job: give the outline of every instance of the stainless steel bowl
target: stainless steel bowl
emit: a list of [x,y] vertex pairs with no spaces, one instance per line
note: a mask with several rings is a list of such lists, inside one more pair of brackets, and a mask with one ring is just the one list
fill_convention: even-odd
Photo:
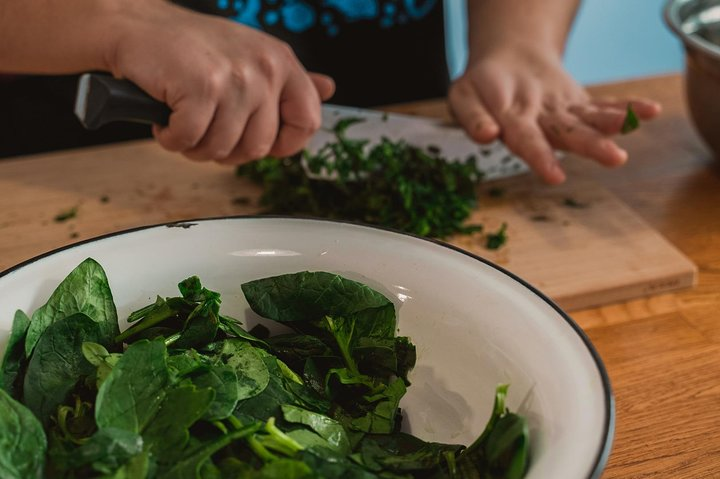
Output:
[[687,101],[693,121],[698,131],[717,157],[720,157],[720,0],[669,0],[665,7],[664,14],[666,22],[684,43],[686,54],[686,72],[685,77]]

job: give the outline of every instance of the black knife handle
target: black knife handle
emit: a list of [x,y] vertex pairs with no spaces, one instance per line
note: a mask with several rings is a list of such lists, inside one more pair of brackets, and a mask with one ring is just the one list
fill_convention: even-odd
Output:
[[118,121],[167,125],[171,111],[167,105],[154,99],[133,83],[127,80],[117,79],[107,75],[97,74],[85,74],[80,77],[75,105],[75,113],[86,129],[96,129],[105,124]]

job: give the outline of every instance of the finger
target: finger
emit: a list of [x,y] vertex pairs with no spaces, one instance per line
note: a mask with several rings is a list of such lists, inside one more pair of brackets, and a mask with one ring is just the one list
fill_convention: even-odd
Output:
[[274,156],[288,156],[298,152],[303,148],[309,139],[321,125],[321,118],[320,99],[309,77],[305,75],[293,75],[289,80],[282,93],[280,104],[280,117],[282,121],[280,130],[270,152]]
[[534,172],[549,184],[559,184],[565,181],[566,177],[552,149],[537,123],[531,115],[508,115],[502,124],[503,136],[503,141],[510,151],[522,158]]
[[662,111],[662,107],[660,103],[651,100],[640,98],[614,99],[616,98],[602,98],[592,100],[592,104],[598,107],[604,108],[602,107],[616,108],[626,112],[628,103],[641,120],[649,120],[659,115]]
[[473,140],[480,143],[488,143],[494,141],[500,135],[500,128],[498,124],[488,111],[472,85],[461,80],[455,83],[449,91],[448,98],[451,111],[456,120]]
[[308,74],[316,89],[322,101],[327,101],[334,95],[335,91],[335,83],[333,79],[329,76],[317,73],[310,73]]
[[193,148],[201,141],[210,125],[215,113],[216,103],[208,101],[200,101],[200,97],[194,97],[186,100],[182,100],[172,107],[173,111],[170,116],[167,126],[154,125],[153,134],[160,145],[170,151],[185,151]]
[[232,153],[226,158],[220,162],[224,164],[239,164],[244,163],[262,158],[268,155],[274,143],[278,133],[279,119],[277,100],[270,100],[263,103],[250,117],[241,138]]
[[220,104],[210,125],[201,141],[193,148],[182,152],[186,157],[196,160],[212,160],[220,162],[228,158],[233,153],[242,135],[248,120],[248,116],[240,101],[225,101]]
[[628,156],[627,152],[619,147],[614,141],[599,132],[587,126],[578,118],[566,112],[562,113],[557,113],[541,115],[539,121],[542,128],[551,144],[555,147],[593,159],[605,166],[616,167],[626,163]]
[[588,126],[600,132],[605,135],[612,135],[619,134],[625,121],[626,111],[615,108],[601,108],[591,105],[584,105],[580,106],[572,106],[569,111],[584,122]]

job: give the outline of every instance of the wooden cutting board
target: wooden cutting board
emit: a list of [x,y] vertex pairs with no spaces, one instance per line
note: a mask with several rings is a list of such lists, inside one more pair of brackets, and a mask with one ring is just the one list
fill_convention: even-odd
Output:
[[[4,206],[0,210],[0,270],[57,247],[94,236],[137,226],[196,218],[257,213],[260,189],[246,180],[235,177],[231,168],[207,163],[194,163],[164,151],[152,142],[133,143],[0,162],[0,185]],[[508,244],[496,252],[485,249],[483,234],[451,239],[452,243],[495,262],[529,282],[567,309],[579,309],[690,286],[695,282],[697,269],[688,259],[619,200],[598,185],[573,181],[562,187],[547,187],[526,176],[485,185],[481,193],[481,205],[470,220],[484,223],[487,231],[495,230],[505,221],[508,225]],[[76,217],[63,222],[54,221],[55,215],[77,207]],[[495,198],[488,194],[491,187],[503,189],[503,197]]]

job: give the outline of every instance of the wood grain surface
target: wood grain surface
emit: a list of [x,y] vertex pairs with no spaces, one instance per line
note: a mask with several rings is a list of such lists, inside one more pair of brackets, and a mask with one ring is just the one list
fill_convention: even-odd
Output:
[[[569,157],[566,163],[571,172],[567,188],[577,189],[590,182],[602,185],[699,267],[696,287],[572,313],[574,318],[584,328],[605,361],[616,395],[617,413],[615,445],[603,478],[720,478],[720,356],[720,160],[714,160],[693,131],[684,106],[681,77],[671,76],[595,87],[593,93],[616,96],[641,95],[657,98],[665,105],[662,117],[619,141],[630,151],[631,162],[620,170],[608,171],[583,159]],[[251,213],[253,208],[242,200],[259,192],[217,166],[191,164],[143,143],[122,146],[125,159],[122,168],[98,160],[118,148],[101,149],[94,162],[82,155],[62,153],[0,162],[0,187],[4,203],[0,211],[0,269],[58,246],[111,231],[139,225],[207,215],[209,203],[214,216]],[[436,101],[391,108],[395,110],[432,115],[445,115],[445,104]],[[78,219],[55,223],[55,214],[78,206]],[[103,169],[110,169],[112,181],[100,183],[94,180]],[[153,148],[156,163],[146,165],[148,148]]]

